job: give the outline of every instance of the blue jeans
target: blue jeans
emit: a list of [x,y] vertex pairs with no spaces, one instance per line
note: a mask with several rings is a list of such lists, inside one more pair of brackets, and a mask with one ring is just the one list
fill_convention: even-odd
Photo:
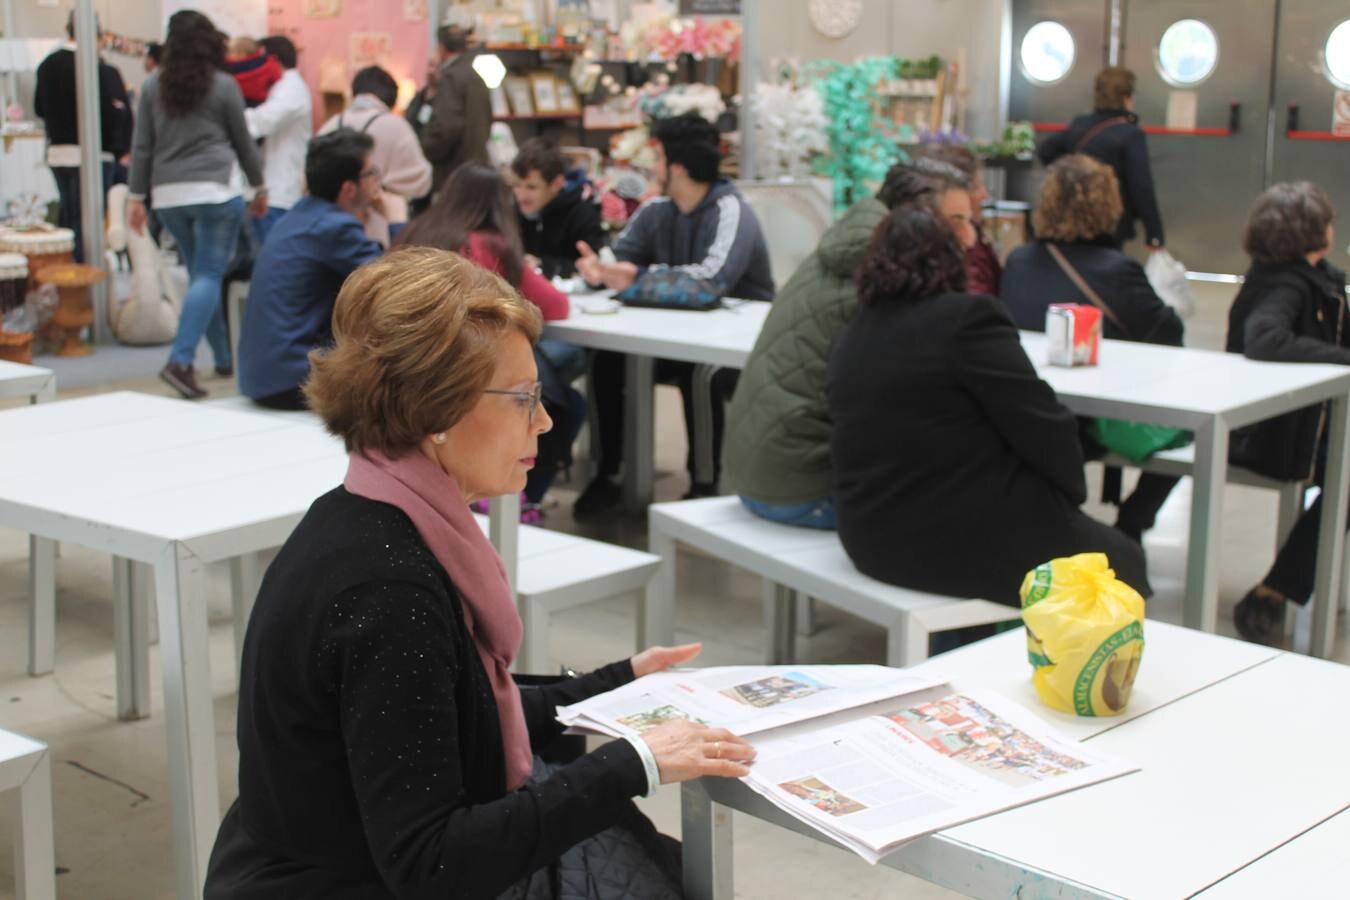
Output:
[[191,368],[195,359],[197,347],[204,333],[212,351],[216,367],[222,369],[231,367],[230,347],[221,302],[222,279],[233,257],[244,215],[244,202],[237,197],[223,203],[183,206],[158,210],[157,215],[173,236],[188,269],[189,285],[183,304],[178,328],[169,357],[171,363]]
[[270,206],[263,217],[251,220],[254,234],[257,244],[257,249],[260,250],[272,228],[289,210]]
[[794,504],[770,504],[757,501],[742,495],[740,499],[743,505],[750,511],[760,517],[777,523],[822,530],[836,530],[836,514],[832,499],[827,497],[821,500]]

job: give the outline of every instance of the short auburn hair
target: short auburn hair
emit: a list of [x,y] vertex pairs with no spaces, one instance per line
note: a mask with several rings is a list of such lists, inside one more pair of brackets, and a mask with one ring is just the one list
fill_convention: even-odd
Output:
[[1132,71],[1123,67],[1114,66],[1106,68],[1099,72],[1094,81],[1094,107],[1099,110],[1118,110],[1123,108],[1125,99],[1134,96],[1136,77]]
[[512,170],[517,177],[523,180],[533,171],[538,171],[544,182],[552,182],[556,177],[566,174],[567,164],[566,157],[557,144],[545,138],[531,138],[523,143],[511,164]]
[[1261,194],[1252,207],[1242,238],[1243,249],[1255,262],[1273,265],[1295,262],[1304,259],[1307,254],[1328,248],[1326,230],[1334,218],[1334,210],[1326,193],[1317,185],[1306,181],[1277,183]]
[[938,294],[964,291],[967,279],[964,251],[946,220],[925,204],[904,204],[894,209],[874,230],[867,254],[855,275],[860,305],[913,301]]
[[447,430],[468,413],[492,380],[503,336],[513,328],[535,343],[543,329],[540,313],[500,277],[453,252],[421,247],[398,250],[355,271],[345,282],[337,298],[332,319],[334,346],[310,352],[311,373],[303,388],[309,404],[335,436],[342,438],[349,452],[377,451],[394,458],[416,448],[427,435]]
[[1083,154],[1071,154],[1060,159],[1048,167],[1032,219],[1033,228],[1038,239],[1064,242],[1087,241],[1115,232],[1123,210],[1117,178],[1111,167]]

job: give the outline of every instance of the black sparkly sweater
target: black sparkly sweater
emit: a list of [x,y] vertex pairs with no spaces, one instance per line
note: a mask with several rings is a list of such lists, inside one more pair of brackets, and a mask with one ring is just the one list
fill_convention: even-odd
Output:
[[[464,624],[456,590],[405,514],[395,507],[337,489],[317,499],[268,570],[248,625],[243,654],[238,720],[240,794],[222,823],[210,861],[205,896],[211,898],[401,898],[494,897],[574,844],[616,823],[629,800],[647,789],[643,763],[630,745],[617,740],[570,763],[547,778],[508,793],[497,708],[484,668]],[[538,749],[562,732],[553,709],[618,686],[634,678],[626,661],[554,685],[521,689],[531,743]]]

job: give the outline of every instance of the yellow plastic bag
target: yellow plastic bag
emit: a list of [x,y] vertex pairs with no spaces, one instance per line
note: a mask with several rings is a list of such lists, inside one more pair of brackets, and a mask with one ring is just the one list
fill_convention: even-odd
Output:
[[1044,563],[1028,573],[1021,586],[1022,614],[1027,631],[1028,655],[1033,668],[1033,684],[1041,701],[1054,709],[1083,716],[1108,716],[1121,714],[1127,704],[1142,655],[1145,602],[1136,591],[1116,578],[1104,553],[1085,553]]

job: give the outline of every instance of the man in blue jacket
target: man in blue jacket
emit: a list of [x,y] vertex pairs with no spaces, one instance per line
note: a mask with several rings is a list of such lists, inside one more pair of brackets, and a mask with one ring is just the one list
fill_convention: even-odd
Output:
[[[752,300],[773,300],[775,289],[767,245],[755,213],[729,180],[718,175],[721,155],[716,127],[694,113],[658,120],[651,131],[657,159],[653,176],[662,193],[641,206],[612,246],[616,262],[604,264],[589,247],[578,245],[577,271],[590,283],[621,291],[650,274],[672,269],[714,284],[724,296]],[[600,441],[599,473],[578,499],[574,511],[580,519],[618,504],[622,492],[615,480],[622,458],[624,365],[621,353],[596,353],[593,373]],[[693,413],[693,364],[658,359],[656,378],[681,387],[690,450],[687,462],[692,481],[688,497],[715,494],[724,420],[724,402],[734,390],[737,372],[723,369],[713,378],[712,468],[695,470],[697,441]]]
[[305,403],[301,388],[309,373],[308,353],[313,349],[331,343],[331,316],[339,290],[350,272],[381,255],[382,247],[364,234],[363,217],[381,193],[380,171],[371,164],[373,138],[349,129],[342,129],[313,138],[307,151],[304,170],[309,192],[284,215],[273,228],[254,265],[239,345],[239,391],[265,407],[280,409],[304,409]]

